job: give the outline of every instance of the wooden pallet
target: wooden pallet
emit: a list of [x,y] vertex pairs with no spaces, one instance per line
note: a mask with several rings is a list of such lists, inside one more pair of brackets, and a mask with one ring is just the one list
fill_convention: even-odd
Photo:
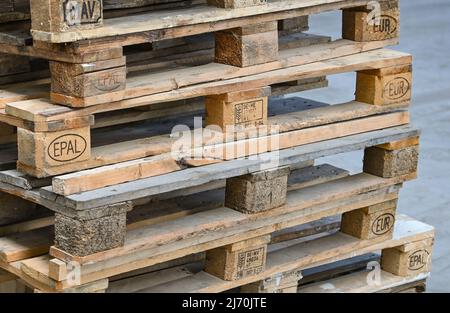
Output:
[[[374,173],[381,176],[385,175],[393,178],[382,178],[368,174],[362,174],[322,184],[288,192],[285,205],[277,209],[271,209],[272,201],[263,207],[269,211],[250,214],[243,213],[227,208],[221,208],[208,212],[199,212],[176,220],[154,225],[141,222],[142,227],[128,230],[124,239],[125,243],[123,247],[88,255],[93,247],[98,248],[93,242],[88,245],[89,249],[84,248],[75,240],[63,241],[57,238],[58,246],[82,256],[77,256],[53,246],[49,252],[61,260],[72,260],[82,264],[83,279],[82,284],[92,282],[99,275],[103,278],[177,258],[183,253],[189,254],[209,250],[247,238],[249,234],[262,236],[281,228],[286,228],[325,217],[396,199],[397,185],[415,176],[414,170],[409,165],[407,172],[395,172],[394,178],[387,167],[383,167],[384,173]],[[56,227],[56,237],[70,225],[70,216],[76,212],[80,215],[72,221],[82,223],[84,213],[106,214],[110,217],[106,220],[92,215],[79,227],[88,227],[93,220],[99,228],[100,237],[118,239],[117,220],[112,220],[115,226],[113,236],[107,231],[111,217],[122,219],[131,204],[104,206],[96,210],[80,211],[81,206],[69,213],[68,207],[61,211],[64,206],[61,198],[51,201],[45,199],[47,192],[34,190],[26,190],[3,183],[1,189],[47,206],[57,210]],[[19,246],[19,252],[15,247],[3,255],[3,259],[12,262],[30,253],[45,253],[52,241],[51,228],[32,231]],[[210,172],[206,176],[194,171],[196,178],[186,172],[183,176],[187,184],[181,182],[168,181],[165,190],[162,178],[158,178],[157,189],[146,189],[147,195],[199,185],[208,181],[226,178],[237,174],[237,166],[232,171],[228,165],[221,174]],[[313,152],[315,144],[303,147],[308,151],[306,155],[300,156],[291,150],[287,150],[287,160],[297,162],[337,152],[333,147],[333,141],[323,142],[327,150]],[[342,146],[343,141],[335,140],[340,152],[360,148],[370,144],[357,135],[354,143],[346,148]],[[406,151],[405,143],[393,143],[373,149],[398,149]],[[345,231],[363,238],[369,238],[366,225],[362,227],[358,235],[353,227]],[[54,288],[65,288],[64,277],[58,274],[53,283],[47,281]],[[360,211],[365,216],[363,225],[373,220],[372,215],[375,211]],[[380,207],[375,212],[383,211],[383,216],[392,216],[390,207]],[[246,172],[260,170],[251,162],[254,169],[247,167],[241,168]],[[134,196],[126,195],[127,199],[137,199],[145,196],[139,193]],[[26,247],[27,238],[33,238],[33,248]],[[383,143],[383,138],[375,139],[372,133],[372,143]],[[405,154],[386,150],[389,155],[403,155],[408,158]],[[372,155],[371,149],[366,149],[366,160]],[[405,135],[397,130],[394,139]],[[77,236],[83,236],[81,229],[76,228]],[[237,211],[246,210],[246,207],[234,207]],[[36,239],[36,233],[43,237],[41,241]],[[120,190],[115,186],[116,195],[120,195]],[[233,206],[236,201],[224,201]],[[350,214],[349,219],[361,217]],[[270,175],[278,182],[279,176]],[[262,175],[257,173],[250,181]],[[351,137],[344,138],[347,145]],[[221,163],[210,167],[223,167]],[[97,267],[101,265],[102,270],[99,274]],[[101,250],[113,247],[101,246]],[[111,210],[115,210],[113,216],[109,215]],[[260,188],[256,179],[255,188]],[[231,190],[232,200],[236,197]],[[283,197],[282,191],[277,197]],[[204,195],[199,199],[204,202]],[[215,232],[219,227],[222,232]],[[158,202],[157,209],[162,208]],[[57,261],[58,266],[65,267]],[[111,241],[107,244],[118,244]],[[248,179],[247,175],[240,179]],[[102,227],[98,222],[105,223]],[[266,187],[270,180],[264,183]],[[194,234],[198,231],[200,237]],[[181,227],[185,222],[186,228]],[[115,201],[108,197],[108,201]],[[307,209],[308,204],[313,207]],[[330,203],[331,199],[337,202]],[[35,246],[40,241],[39,247]],[[372,171],[366,166],[366,170]]]
[[[112,209],[122,212],[118,217],[122,216],[130,206],[127,201],[156,195],[161,193],[198,186],[215,180],[226,179],[260,171],[267,161],[262,153],[261,158],[255,159],[234,160],[201,167],[191,168],[159,176],[68,196],[62,197],[55,194],[51,186],[46,187],[49,181],[31,179],[14,171],[5,171],[1,173],[2,191],[17,195],[27,200],[64,215],[80,218],[88,212],[96,212],[100,214],[99,218]],[[345,137],[340,140],[338,139],[300,146],[292,149],[280,150],[279,155],[279,166],[291,166],[296,163],[313,159],[318,156],[327,155],[370,146],[375,146],[387,141],[395,141],[404,138],[403,143],[366,150],[365,170],[378,176],[390,178],[415,172],[417,163],[417,130],[403,127]],[[396,164],[397,160],[407,159],[407,162]],[[374,167],[370,164],[379,164]]]
[[[410,55],[388,50],[377,50],[320,62],[291,67],[266,73],[202,84],[193,72],[186,77],[190,84],[197,84],[145,97],[145,102],[140,102],[139,98],[130,99],[129,102],[118,102],[76,110],[51,104],[44,100],[32,100],[6,103],[5,113],[0,116],[1,121],[18,127],[18,169],[33,176],[45,177],[127,161],[143,157],[161,155],[170,151],[172,144],[176,139],[163,134],[147,140],[158,142],[157,147],[150,145],[143,149],[117,145],[105,155],[103,151],[92,150],[90,128],[93,114],[129,108],[151,103],[156,104],[164,101],[188,99],[195,96],[206,96],[207,112],[206,123],[216,123],[217,117],[226,123],[230,117],[228,108],[256,102],[255,105],[263,116],[250,114],[248,124],[257,126],[265,121],[267,114],[267,100],[268,90],[266,86],[285,81],[325,76],[329,74],[353,71],[358,71],[356,100],[375,105],[366,105],[367,110],[360,111],[361,104],[356,102],[350,111],[346,110],[350,104],[332,107],[326,112],[319,112],[319,119],[325,122],[297,123],[292,115],[275,117],[268,120],[269,126],[278,126],[283,133],[280,138],[291,136],[297,132],[311,131],[301,128],[326,124],[331,115],[332,122],[348,120],[345,114],[358,107],[358,112],[350,118],[369,117],[375,114],[390,112],[407,106],[411,92]],[[401,117],[393,115],[391,121],[387,117],[383,120],[386,124],[376,122],[376,129],[404,124],[408,122],[406,114]],[[208,109],[210,101],[216,101],[216,94],[226,91],[226,99],[234,99],[230,102],[225,101]],[[402,93],[391,97],[386,86],[395,86],[395,91]],[[62,145],[67,148],[77,146],[78,149],[58,149]],[[172,169],[176,169],[179,164],[173,164],[178,160],[172,160]],[[222,113],[213,111],[223,106]],[[343,126],[347,136],[349,127]],[[182,74],[178,72],[181,80],[177,83],[180,87]],[[372,123],[362,123],[368,128]],[[208,116],[216,117],[208,122]],[[381,70],[368,70],[379,67]],[[241,128],[241,122],[235,123]],[[328,137],[315,140],[331,139]],[[358,132],[371,130],[367,128]],[[244,92],[238,91],[247,88]],[[159,79],[159,83],[165,83]]]
[[[57,213],[61,218],[57,224],[63,226],[60,230],[64,230],[66,222],[86,223],[97,222],[102,224],[106,227],[112,223],[124,220],[126,213],[132,206],[129,201],[147,197],[153,197],[159,194],[189,188],[194,189],[198,186],[222,179],[229,179],[250,173],[259,173],[267,158],[235,160],[196,168],[189,168],[185,170],[104,188],[64,197],[59,196],[52,191],[52,187],[47,187],[39,185],[42,181],[30,180],[11,171],[1,172],[1,178],[0,189],[4,192],[18,196],[24,199],[45,207]],[[366,149],[365,171],[398,183],[404,180],[414,177],[417,164],[417,139],[418,131],[407,127],[401,127],[357,135],[301,146],[292,149],[280,150],[279,155],[279,167],[286,166],[290,167],[299,162],[303,162],[323,156],[373,146],[378,147]],[[115,234],[117,241],[112,241],[97,249],[109,249],[121,244],[125,235],[125,227],[121,234],[116,227]],[[109,238],[107,227],[105,231],[99,229],[95,238]],[[89,254],[89,240],[86,240],[87,250],[78,252],[84,255]],[[115,221],[104,217],[109,216],[110,212],[114,212]],[[392,145],[379,145],[386,142],[393,142]],[[69,241],[71,236],[63,235]],[[399,143],[395,142],[402,139]]]
[[[377,273],[373,272],[374,268],[380,268],[381,258],[379,254],[370,253],[348,259],[337,258],[337,262],[327,261],[324,265],[313,267],[305,266],[301,269],[280,272],[266,279],[229,290],[235,292],[274,293],[341,292],[423,292],[430,268],[415,271],[405,276],[396,275],[384,270]],[[98,292],[119,293],[138,293],[158,291],[166,287],[201,274],[205,266],[205,253],[200,253],[120,275],[108,278],[109,282],[103,280],[81,287],[65,290],[65,292]],[[328,241],[336,239],[339,232],[339,217],[334,217],[313,222],[272,234],[268,249],[268,258],[296,246],[311,244],[323,240],[328,237]],[[26,284],[18,280],[17,276],[4,272],[0,272],[0,290],[11,292],[23,292],[30,289],[36,292],[49,292],[38,289],[29,282]],[[375,284],[367,283],[378,277],[379,281]],[[418,229],[410,228],[411,233],[417,233]],[[405,222],[402,216],[401,223]]]
[[[248,75],[242,69],[267,66],[271,69],[279,68],[280,64],[285,62],[283,54],[279,48],[278,29],[288,23],[279,22],[288,19],[295,19],[323,11],[345,9],[343,16],[343,37],[355,43],[371,43],[383,46],[397,43],[398,33],[398,6],[395,0],[385,0],[381,4],[383,25],[390,25],[390,29],[365,25],[368,9],[364,7],[369,1],[356,0],[312,1],[303,2],[280,0],[262,6],[230,10],[214,9],[206,5],[201,5],[192,9],[164,11],[145,13],[138,15],[109,19],[118,22],[120,32],[108,32],[109,27],[82,30],[76,27],[77,32],[63,32],[58,35],[65,36],[84,34],[82,39],[90,39],[62,45],[45,43],[41,37],[45,31],[35,29],[31,30],[35,40],[32,45],[27,45],[26,35],[16,35],[16,29],[4,34],[5,42],[0,45],[0,52],[25,56],[49,59],[52,74],[51,97],[52,102],[75,107],[81,107],[125,100],[152,94],[148,92],[131,93],[136,81],[144,80],[138,85],[153,88],[143,77],[136,78],[132,75],[128,75],[122,47],[168,39],[182,38],[191,35],[215,32],[215,50],[214,59],[217,65],[237,67],[241,69],[241,75]],[[35,10],[40,19],[46,15],[45,6]],[[41,27],[52,27],[47,23],[35,23]],[[169,69],[166,74],[171,76],[173,85],[175,78]],[[49,19],[43,18],[47,21],[55,22],[59,19]],[[102,38],[95,40],[100,33]],[[96,34],[93,38],[88,32]],[[56,3],[49,2],[50,7]]]

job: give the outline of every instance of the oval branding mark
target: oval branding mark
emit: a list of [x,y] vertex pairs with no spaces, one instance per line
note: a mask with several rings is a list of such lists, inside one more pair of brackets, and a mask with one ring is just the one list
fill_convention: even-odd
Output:
[[123,77],[123,75],[112,73],[108,74],[106,74],[96,80],[94,85],[97,90],[104,91],[111,91],[116,89],[120,87],[124,81],[125,77]]
[[63,19],[68,26],[74,26],[83,24],[88,23],[98,23],[102,17],[103,12],[102,3],[100,0],[65,0],[62,4]]
[[389,213],[385,213],[376,218],[372,225],[372,232],[376,235],[383,235],[389,232],[392,228],[394,224],[395,220],[395,219],[394,215]]
[[391,16],[387,15],[381,15],[380,18],[380,23],[378,24],[375,23],[373,27],[374,27],[374,32],[380,32],[390,34],[392,34],[396,32],[398,26],[397,19]]
[[81,156],[85,152],[87,147],[87,143],[85,139],[81,136],[77,134],[67,134],[56,138],[50,144],[47,150],[49,157],[54,160],[58,162],[66,162],[75,160]]
[[396,77],[386,83],[383,90],[383,94],[387,99],[394,100],[400,99],[406,95],[410,89],[410,84],[408,80],[402,77]]
[[409,256],[408,268],[411,270],[415,271],[419,270],[423,268],[427,265],[430,253],[426,250],[421,249],[421,250],[416,251]]

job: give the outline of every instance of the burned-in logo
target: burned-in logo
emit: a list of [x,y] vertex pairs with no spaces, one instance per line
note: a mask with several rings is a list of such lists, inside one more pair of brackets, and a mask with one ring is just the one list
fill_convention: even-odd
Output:
[[409,81],[405,78],[401,77],[397,77],[393,79],[386,83],[383,89],[383,96],[388,99],[392,100],[396,100],[401,98],[405,96],[408,92],[410,89],[410,85]]
[[389,213],[385,213],[376,218],[372,225],[372,232],[377,235],[382,235],[387,233],[391,230],[394,225],[395,219],[394,215]]
[[81,156],[85,152],[87,147],[87,143],[85,139],[81,136],[76,134],[67,134],[54,139],[51,143],[48,148],[48,154],[50,158],[58,162],[66,162],[75,160]]

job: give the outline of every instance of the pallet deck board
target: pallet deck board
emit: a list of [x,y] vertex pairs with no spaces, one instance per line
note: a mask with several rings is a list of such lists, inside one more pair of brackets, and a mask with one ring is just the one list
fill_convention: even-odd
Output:
[[[216,232],[211,232],[206,236],[194,237],[152,248],[148,250],[135,251],[131,254],[126,254],[122,256],[114,255],[102,261],[86,258],[86,263],[79,259],[76,260],[82,264],[82,272],[81,283],[93,281],[106,277],[111,276],[167,261],[194,253],[201,252],[254,236],[266,234],[282,228],[309,222],[325,216],[333,215],[364,206],[389,200],[397,196],[398,188],[394,187],[371,192],[333,203],[320,206],[305,212],[300,211],[292,212],[276,219],[272,218],[254,222],[249,224],[239,225]],[[60,288],[64,288],[66,282],[60,281]],[[39,268],[32,269],[39,274]]]

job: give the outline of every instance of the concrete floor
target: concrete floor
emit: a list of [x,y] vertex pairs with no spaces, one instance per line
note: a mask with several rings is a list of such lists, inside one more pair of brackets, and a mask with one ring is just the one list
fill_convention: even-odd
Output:
[[[402,0],[401,5],[401,45],[392,48],[414,55],[414,73],[413,100],[411,110],[413,124],[423,130],[421,142],[421,156],[418,180],[407,182],[401,192],[399,204],[399,211],[436,227],[436,242],[434,250],[432,275],[428,284],[428,292],[450,292],[450,0]],[[329,77],[330,87],[326,89],[304,92],[299,95],[320,101],[336,103],[352,100],[354,89],[354,73]],[[340,13],[333,12],[311,17],[310,33],[329,35],[340,38]],[[358,152],[325,159],[354,172],[360,172],[362,153]]]

